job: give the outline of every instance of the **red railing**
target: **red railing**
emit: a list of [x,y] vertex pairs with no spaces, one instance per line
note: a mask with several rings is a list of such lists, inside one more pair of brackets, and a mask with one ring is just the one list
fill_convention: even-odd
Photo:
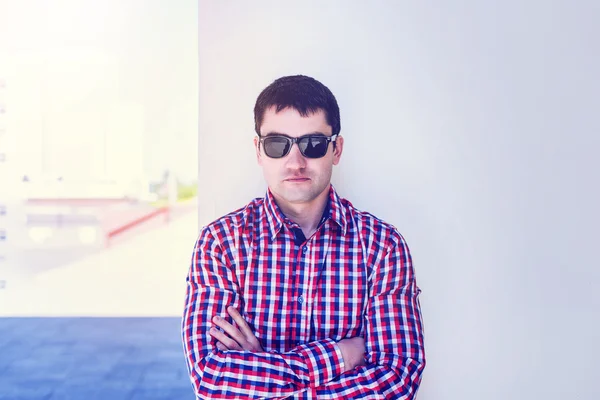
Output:
[[116,228],[110,230],[106,232],[105,247],[108,247],[112,238],[125,232],[131,229],[144,223],[145,222],[162,214],[164,214],[165,218],[165,222],[169,222],[169,207],[165,206],[157,209],[149,213],[128,222]]

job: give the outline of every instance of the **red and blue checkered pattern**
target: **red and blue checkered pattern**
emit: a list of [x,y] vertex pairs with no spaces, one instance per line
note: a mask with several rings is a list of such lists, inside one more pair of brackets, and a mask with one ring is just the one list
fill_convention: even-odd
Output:
[[[366,399],[414,399],[425,364],[422,321],[418,297],[420,290],[417,286],[409,250],[403,238],[394,227],[365,212],[358,211],[331,187],[329,204],[319,227],[312,237],[306,239],[299,233],[299,226],[285,217],[269,191],[264,199],[255,199],[245,207],[223,217],[203,228],[196,243],[187,282],[186,304],[182,323],[184,347],[192,384],[198,398],[209,399],[225,398]],[[212,317],[218,315],[233,323],[226,310],[230,305],[239,309],[266,352],[220,351],[209,333]],[[346,372],[337,341],[356,336],[364,337],[366,346],[365,365]]]

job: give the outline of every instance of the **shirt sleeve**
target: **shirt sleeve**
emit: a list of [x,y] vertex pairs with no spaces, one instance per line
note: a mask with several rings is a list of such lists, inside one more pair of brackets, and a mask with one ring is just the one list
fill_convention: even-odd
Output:
[[370,279],[370,300],[366,317],[365,344],[366,348],[365,365],[343,374],[317,389],[318,398],[404,399],[414,399],[421,381],[421,377],[426,363],[424,349],[422,319],[418,297],[420,290],[416,283],[409,249],[401,235],[396,231],[384,256]]
[[307,389],[322,386],[344,371],[343,357],[338,347],[331,338],[301,345],[286,353],[268,352],[255,353],[247,351],[221,351],[215,345],[214,339],[208,334],[213,316],[220,315],[233,324],[225,309],[231,305],[239,309],[243,301],[235,271],[218,240],[219,232],[211,233],[210,229],[204,227],[195,246],[189,273],[187,279],[187,287],[182,327],[183,345],[191,381],[197,397],[202,399],[233,398],[284,398]]

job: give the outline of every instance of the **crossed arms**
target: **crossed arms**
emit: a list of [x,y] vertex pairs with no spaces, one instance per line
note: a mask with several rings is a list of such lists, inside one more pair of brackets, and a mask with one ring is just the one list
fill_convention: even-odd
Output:
[[233,269],[225,256],[224,250],[208,229],[204,229],[197,242],[189,275],[183,323],[183,341],[190,377],[198,398],[286,398],[308,390],[314,398],[374,398],[413,399],[417,392],[425,362],[420,311],[418,301],[419,290],[416,284],[408,248],[400,235],[393,236],[382,257],[375,267],[369,280],[369,302],[364,317],[363,337],[349,338],[338,341],[328,338],[300,344],[288,352],[265,351],[237,310],[243,304],[242,291],[237,283]]
[[[223,329],[221,330],[214,327],[209,330],[209,334],[217,340],[216,346],[219,350],[224,351],[232,350],[239,351],[262,352],[264,351],[258,340],[250,328],[237,309],[230,306],[226,310],[237,326],[231,324],[221,317],[217,316],[213,317],[214,324]],[[337,345],[342,355],[345,371],[349,371],[360,365],[364,365],[365,342],[363,338],[359,336],[340,340]]]

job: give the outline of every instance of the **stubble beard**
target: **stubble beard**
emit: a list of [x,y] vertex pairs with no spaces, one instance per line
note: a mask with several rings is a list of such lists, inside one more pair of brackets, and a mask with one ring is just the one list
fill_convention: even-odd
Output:
[[323,180],[325,177],[318,177],[315,181],[315,177],[311,177],[311,181],[307,184],[300,184],[299,187],[293,187],[293,184],[282,182],[279,186],[277,193],[283,200],[291,204],[308,203],[314,200],[329,186],[331,174],[328,179]]

